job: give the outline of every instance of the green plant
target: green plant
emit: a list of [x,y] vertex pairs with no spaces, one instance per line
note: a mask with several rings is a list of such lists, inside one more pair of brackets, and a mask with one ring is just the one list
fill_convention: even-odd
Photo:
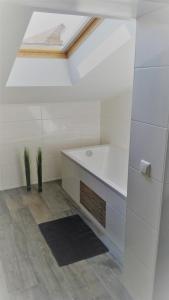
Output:
[[24,159],[25,171],[26,181],[27,187],[27,191],[31,191],[31,182],[30,167],[30,161],[29,152],[27,148],[25,148],[24,151]]
[[38,192],[42,192],[42,152],[41,148],[38,149],[37,158],[37,168],[38,184]]

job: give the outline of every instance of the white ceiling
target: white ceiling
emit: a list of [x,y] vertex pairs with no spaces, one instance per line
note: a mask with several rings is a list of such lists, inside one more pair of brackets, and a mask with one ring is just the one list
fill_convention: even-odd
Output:
[[42,0],[1,0],[1,2],[10,3],[15,3],[20,4],[26,6],[37,8],[42,10],[46,9],[54,11],[55,10],[59,10],[64,13],[65,11],[74,13],[74,12],[78,13],[95,14],[106,16],[110,16],[120,18],[136,18],[142,14],[152,11],[156,9],[164,4],[169,3],[169,0]]

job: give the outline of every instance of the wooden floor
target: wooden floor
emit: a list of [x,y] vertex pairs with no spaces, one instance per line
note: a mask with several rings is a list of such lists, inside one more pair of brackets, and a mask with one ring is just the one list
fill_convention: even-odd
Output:
[[76,210],[72,205],[69,198],[64,192],[58,182],[44,183],[43,194],[38,194],[35,186],[31,193],[26,193],[25,188],[21,188],[0,192],[0,300],[131,300],[127,293],[118,280],[119,272],[109,254],[102,255],[64,267],[60,268],[57,264],[39,230],[37,224],[43,222],[74,214]]

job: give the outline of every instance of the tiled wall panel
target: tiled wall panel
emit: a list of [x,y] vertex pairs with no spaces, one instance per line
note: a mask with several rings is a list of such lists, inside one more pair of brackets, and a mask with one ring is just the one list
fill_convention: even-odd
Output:
[[[157,258],[161,211],[163,200],[163,193],[168,137],[169,97],[169,86],[168,82],[169,68],[169,40],[168,42],[169,26],[168,16],[169,10],[169,4],[166,7],[140,17],[137,21],[136,48],[136,52],[133,99],[130,150],[128,189],[126,229],[126,248],[124,264],[123,281],[132,296],[134,300],[154,300],[153,296],[154,282]],[[148,160],[151,164],[151,177],[149,178],[142,174],[139,169],[140,159]]]
[[25,184],[25,180],[23,158],[24,146],[28,147],[30,151],[31,161],[31,175],[33,183],[37,181],[36,168],[36,157],[38,147],[42,147],[43,153],[43,177],[44,181],[54,180],[61,177],[61,157],[60,153],[61,149],[91,145],[100,143],[100,102],[82,102],[80,103],[74,102],[72,103],[64,103],[33,105],[22,105],[18,104],[12,105],[1,105],[0,108],[0,189],[6,189],[21,186]]
[[136,67],[169,66],[169,38],[168,40],[169,32],[169,5],[166,4],[166,7],[159,8],[155,11],[144,16],[138,19],[137,25],[136,48],[136,58],[135,65]]
[[169,296],[169,286],[168,288],[169,282],[169,184],[165,184],[164,187],[163,210],[162,208],[161,226],[160,229],[159,244],[157,260],[156,269],[155,279],[154,290],[154,296],[153,300],[168,300]]
[[129,170],[128,194],[128,200],[127,204],[129,209],[134,212],[137,216],[141,217],[146,223],[150,225],[154,228],[158,230],[160,221],[161,206],[162,200],[162,194],[163,184],[160,182],[151,178],[145,177],[146,176],[141,176],[139,171],[135,169],[130,167]]
[[168,99],[169,91],[169,86],[168,82],[169,74],[169,68],[164,67],[158,68],[153,68],[135,68],[134,90],[133,95],[133,100],[132,119],[150,124],[153,124],[158,126],[167,127],[168,123],[169,113],[169,103]]
[[146,123],[132,121],[131,128],[130,151],[129,159],[130,161],[130,166],[138,170],[139,170],[140,161],[143,159],[151,163],[151,177],[159,181],[163,181],[164,177],[164,168],[165,162],[164,160],[166,152],[168,130],[165,128],[150,125]]

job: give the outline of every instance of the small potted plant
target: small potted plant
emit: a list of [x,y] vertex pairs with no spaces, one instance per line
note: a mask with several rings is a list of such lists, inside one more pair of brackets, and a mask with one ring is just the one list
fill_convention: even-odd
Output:
[[24,159],[25,171],[26,181],[27,187],[27,191],[31,191],[31,181],[30,166],[30,161],[29,152],[27,148],[25,148],[24,151]]
[[38,184],[38,191],[39,193],[42,192],[42,152],[41,148],[38,149],[37,158],[37,168]]

